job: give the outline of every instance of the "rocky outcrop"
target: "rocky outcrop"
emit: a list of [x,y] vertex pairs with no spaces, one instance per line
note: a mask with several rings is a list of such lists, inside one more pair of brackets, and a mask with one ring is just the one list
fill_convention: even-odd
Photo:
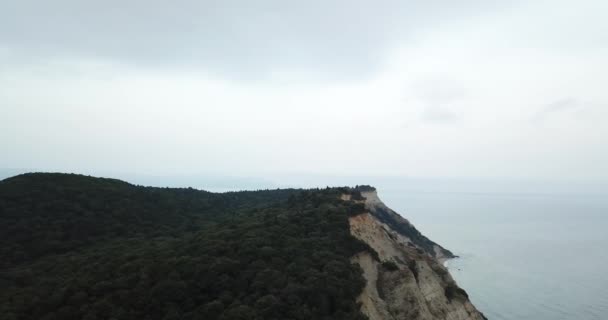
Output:
[[358,300],[361,304],[361,310],[371,320],[387,320],[410,319],[432,320],[436,319],[455,320],[481,320],[485,318],[470,302],[465,291],[458,287],[442,263],[446,259],[454,257],[452,253],[424,236],[408,221],[383,204],[378,197],[375,189],[368,187],[355,189],[353,195],[343,195],[341,200],[365,203],[365,212],[349,218],[351,234],[368,245],[371,250],[361,252],[352,257],[351,261],[360,265],[367,283]]

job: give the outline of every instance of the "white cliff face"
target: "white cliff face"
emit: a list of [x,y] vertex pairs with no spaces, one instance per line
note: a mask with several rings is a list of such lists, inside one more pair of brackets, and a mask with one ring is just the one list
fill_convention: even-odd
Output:
[[390,313],[387,304],[380,296],[376,284],[378,280],[378,262],[374,260],[371,254],[367,252],[362,252],[351,258],[351,262],[359,264],[359,265],[363,271],[363,275],[366,280],[367,284],[358,298],[358,300],[361,304],[361,311],[371,320],[394,319]]
[[[362,268],[367,284],[358,299],[361,304],[362,312],[372,320],[420,319],[429,320],[439,319],[452,320],[480,320],[485,319],[469,301],[465,292],[458,288],[446,269],[439,260],[452,254],[424,237],[423,247],[419,245],[403,233],[413,227],[408,221],[400,217],[390,217],[397,219],[396,225],[393,219],[388,224],[386,218],[378,218],[374,212],[379,209],[385,214],[396,214],[382,203],[375,192],[362,192],[368,212],[363,213],[349,218],[351,234],[369,245],[378,254],[377,259],[369,251],[362,252],[352,257],[351,261],[358,264]],[[351,198],[342,197],[347,202]],[[419,236],[413,233],[417,237],[420,244]]]

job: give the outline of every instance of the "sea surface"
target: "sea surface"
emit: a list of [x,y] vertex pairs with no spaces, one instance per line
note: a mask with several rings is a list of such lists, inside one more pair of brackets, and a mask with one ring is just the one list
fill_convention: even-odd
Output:
[[387,187],[379,187],[379,194],[384,203],[410,220],[424,234],[461,257],[447,262],[448,269],[461,287],[465,289],[473,302],[489,319],[580,320],[608,320],[608,195],[598,193],[558,193],[463,192],[416,190],[393,184]]

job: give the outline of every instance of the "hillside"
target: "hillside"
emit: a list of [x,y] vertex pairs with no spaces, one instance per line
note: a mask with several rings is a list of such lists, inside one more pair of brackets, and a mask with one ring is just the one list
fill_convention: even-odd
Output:
[[[348,319],[373,318],[362,299],[370,287],[369,271],[356,257],[370,256],[367,265],[396,267],[395,272],[415,260],[428,261],[428,265],[447,274],[436,258],[450,257],[451,253],[420,234],[413,226],[377,201],[373,201],[373,188],[334,188],[307,190],[275,190],[217,193],[196,190],[141,187],[116,180],[64,174],[25,174],[0,181],[0,288],[0,312],[4,319]],[[379,237],[354,233],[354,220],[367,215],[372,216],[396,236],[407,238],[413,251],[396,260],[386,254],[385,246],[377,246]],[[466,294],[445,274],[438,283],[441,302],[459,308],[461,302],[468,302]],[[399,319],[387,310],[386,319]]]

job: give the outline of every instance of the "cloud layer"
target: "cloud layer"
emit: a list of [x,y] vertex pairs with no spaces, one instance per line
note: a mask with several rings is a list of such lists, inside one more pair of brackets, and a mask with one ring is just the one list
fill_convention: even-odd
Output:
[[373,2],[319,1],[288,5],[282,1],[181,1],[168,3],[144,1],[90,3],[64,0],[51,2],[22,1],[0,4],[0,116],[2,123],[0,146],[4,150],[0,167],[24,167],[79,171],[98,170],[157,174],[222,173],[257,175],[290,172],[379,175],[566,178],[571,179],[608,179],[608,110],[608,98],[604,87],[608,80],[608,27],[601,14],[608,6],[601,1],[559,2],[532,1],[497,4],[472,0],[457,5],[447,1],[430,1],[418,6],[398,1]]

